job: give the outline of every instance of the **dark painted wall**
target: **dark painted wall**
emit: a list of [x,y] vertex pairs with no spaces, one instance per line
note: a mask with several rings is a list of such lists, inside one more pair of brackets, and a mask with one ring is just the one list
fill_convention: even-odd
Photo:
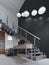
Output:
[[41,6],[42,5],[46,7],[47,8],[47,12],[46,10],[45,14],[41,15],[42,16],[38,15],[34,17],[31,16],[31,15],[27,18],[22,18],[24,17],[19,18],[19,26],[20,26],[25,29],[37,36],[41,38],[40,43],[40,47],[41,51],[42,51],[47,54],[48,58],[49,56],[49,0],[26,0],[21,9],[20,8],[20,12],[22,12],[26,10],[28,10],[31,14],[31,12],[34,8],[38,10]]

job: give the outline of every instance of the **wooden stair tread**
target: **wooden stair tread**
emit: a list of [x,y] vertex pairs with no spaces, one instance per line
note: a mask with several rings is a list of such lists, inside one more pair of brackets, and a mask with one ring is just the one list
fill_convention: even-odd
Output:
[[31,60],[27,58],[22,56],[16,56],[16,58],[17,58],[24,62],[29,62]]
[[[36,52],[36,54],[42,54],[42,52]],[[33,51],[32,54],[34,54]]]
[[[39,58],[46,57],[46,55],[40,55],[36,56],[36,58]],[[34,57],[34,56],[33,55],[33,57]]]

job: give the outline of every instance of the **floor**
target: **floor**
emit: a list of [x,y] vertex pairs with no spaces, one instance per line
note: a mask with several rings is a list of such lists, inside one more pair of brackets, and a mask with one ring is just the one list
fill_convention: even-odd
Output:
[[8,57],[4,55],[0,55],[0,64],[2,65],[6,65],[4,64],[9,65],[31,65],[29,64],[34,65],[38,65],[33,61],[29,62],[25,62],[27,63],[21,61],[18,59],[15,58],[17,57]]
[[34,62],[36,61],[24,62],[23,62],[18,59],[15,58],[17,57],[8,57],[4,55],[0,55],[0,64],[2,65],[6,65],[4,64],[9,65],[49,65],[49,59],[45,59],[41,60]]
[[47,58],[37,61],[38,65],[49,65],[49,58]]

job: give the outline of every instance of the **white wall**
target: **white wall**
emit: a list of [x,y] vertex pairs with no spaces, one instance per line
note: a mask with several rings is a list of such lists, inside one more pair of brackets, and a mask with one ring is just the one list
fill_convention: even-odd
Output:
[[13,37],[14,46],[17,46],[18,44],[19,39],[14,36]]
[[6,38],[8,38],[8,36],[5,32],[5,49],[13,48],[13,40],[10,41]]
[[1,18],[3,22],[6,23],[7,15],[8,17],[8,25],[11,29],[12,28],[12,24],[14,21],[15,28],[15,32],[17,32],[18,23],[18,19],[16,18],[16,14],[15,14],[6,8],[4,6],[0,5],[0,20]]
[[[6,23],[7,15],[8,17],[8,25],[11,29],[12,27],[13,22],[14,22],[15,28],[15,32],[17,32],[18,23],[18,19],[16,17],[13,13],[14,12],[9,11],[8,9],[1,5],[0,6],[0,19],[2,19],[2,22]],[[13,48],[13,40],[12,41],[8,41],[7,38],[8,36],[5,32],[5,49]],[[14,44],[15,45],[19,44],[17,43],[17,39],[15,37],[13,38],[15,43]]]
[[13,40],[11,40],[11,41],[6,38],[8,38],[8,34],[6,32],[5,35],[5,49],[14,48],[12,47],[18,45],[19,38],[18,40],[16,37],[12,36]]
[[[22,1],[18,0],[4,0],[6,1],[0,0],[0,19],[2,19],[2,22],[6,23],[7,15],[8,17],[8,25],[11,29],[12,27],[12,25],[14,21],[15,29],[16,34],[17,32],[18,22],[18,18],[16,16],[16,12],[17,14],[25,0],[20,0]],[[13,48],[13,42],[14,42],[14,46],[17,45],[18,45],[18,39],[15,37],[14,36],[12,41],[8,41],[7,38],[8,36],[5,32],[5,49],[12,48]],[[13,41],[13,40],[14,40],[15,41]]]

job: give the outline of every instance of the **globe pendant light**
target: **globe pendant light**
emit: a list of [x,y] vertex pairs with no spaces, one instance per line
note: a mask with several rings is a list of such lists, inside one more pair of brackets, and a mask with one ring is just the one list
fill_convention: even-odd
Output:
[[36,16],[37,15],[36,4],[36,0],[34,0],[33,3],[34,8],[31,13],[32,16]]
[[36,16],[37,14],[37,10],[33,10],[31,13],[32,16]]
[[19,13],[17,13],[17,17],[21,17],[21,14]]
[[24,11],[21,15],[23,16],[21,17],[26,17],[24,15]]
[[46,7],[43,6],[39,8],[41,9],[38,10],[38,14],[41,15],[45,13],[46,11]]
[[24,11],[23,15],[25,16],[23,17],[28,17],[29,15],[29,11]]
[[41,1],[41,6],[38,11],[38,14],[41,15],[45,13],[46,11],[46,7],[44,6],[42,6],[42,0]]

